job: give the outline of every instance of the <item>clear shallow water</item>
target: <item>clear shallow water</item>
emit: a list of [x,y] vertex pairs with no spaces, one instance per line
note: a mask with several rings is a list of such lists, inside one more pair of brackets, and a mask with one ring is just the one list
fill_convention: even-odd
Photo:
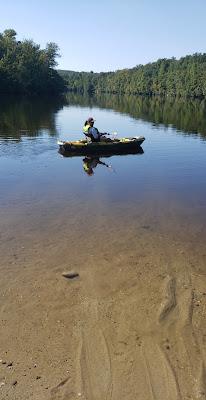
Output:
[[[51,236],[51,229],[56,242],[61,239],[62,222],[66,224],[65,231],[70,230],[70,235],[74,234],[77,240],[82,230],[86,229],[92,237],[94,230],[100,238],[112,232],[112,240],[118,241],[120,231],[124,231],[125,239],[142,227],[143,231],[139,231],[139,235],[144,235],[146,230],[150,230],[154,236],[156,232],[178,238],[182,244],[192,241],[203,244],[206,231],[206,138],[204,128],[205,117],[204,104],[199,102],[188,103],[166,102],[130,97],[116,97],[88,98],[70,95],[67,99],[55,101],[43,100],[32,101],[11,99],[1,100],[0,123],[0,202],[1,234],[6,240],[13,232],[26,240],[27,236],[31,241],[39,234],[39,241],[43,232]],[[83,157],[65,158],[58,153],[57,139],[80,139],[83,123],[90,114],[96,119],[96,125],[100,131],[118,132],[118,137],[143,135],[146,139],[142,146],[144,154],[100,158],[112,167],[97,165],[90,177],[83,169]]]
[[[92,363],[89,354],[91,347],[95,349],[94,365],[104,369],[111,365],[111,374],[114,398],[119,398],[119,390],[122,394],[122,378],[127,380],[124,398],[134,398],[133,393],[149,395],[151,385],[163,392],[169,387],[176,398],[179,388],[184,399],[192,393],[187,382],[197,369],[197,387],[199,391],[199,367],[204,365],[200,355],[204,353],[202,336],[205,331],[204,323],[205,265],[206,260],[205,237],[206,232],[205,169],[206,160],[205,121],[204,104],[197,102],[163,102],[158,99],[144,99],[112,96],[92,99],[73,95],[66,100],[59,99],[52,103],[48,100],[0,100],[0,260],[1,284],[2,358],[13,361],[18,393],[30,393],[30,398],[41,389],[40,399],[44,397],[46,389],[58,385],[69,396],[86,379],[88,373],[98,393],[94,372],[85,372],[84,367]],[[97,118],[97,126],[102,130],[118,131],[119,136],[144,135],[143,154],[102,158],[114,169],[98,164],[92,176],[88,176],[83,169],[83,157],[64,158],[58,153],[57,138],[80,138],[82,124],[89,114]],[[62,277],[62,271],[78,271],[80,279],[70,283]],[[156,381],[156,365],[169,378]],[[9,389],[14,393],[10,378],[6,376],[5,397]],[[60,386],[67,374],[69,370],[69,386]],[[167,312],[160,325],[159,315],[162,310]],[[39,370],[42,380],[37,382],[36,375]],[[149,384],[147,379],[148,371],[151,377]],[[168,313],[168,304],[172,306]]]

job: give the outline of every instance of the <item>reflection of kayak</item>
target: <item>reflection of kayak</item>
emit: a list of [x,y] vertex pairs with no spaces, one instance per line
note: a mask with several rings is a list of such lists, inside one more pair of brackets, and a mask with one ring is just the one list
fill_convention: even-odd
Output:
[[76,155],[102,154],[122,154],[137,153],[143,151],[140,146],[144,142],[145,138],[142,136],[137,137],[116,139],[110,141],[92,142],[88,143],[86,140],[72,141],[74,142],[64,141],[58,141],[60,153],[64,155],[64,154],[69,156]]

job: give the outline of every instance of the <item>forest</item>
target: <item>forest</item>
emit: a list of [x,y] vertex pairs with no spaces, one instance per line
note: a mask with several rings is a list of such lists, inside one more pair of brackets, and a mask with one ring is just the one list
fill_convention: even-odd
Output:
[[135,95],[144,95],[149,96],[156,95],[189,98],[206,98],[206,53],[197,53],[183,57],[178,60],[174,58],[168,59],[164,58],[145,65],[138,65],[134,68],[119,70],[112,72],[79,72],[63,70],[56,70],[57,64],[56,59],[60,56],[58,47],[55,43],[51,42],[47,44],[45,49],[41,49],[39,45],[30,40],[26,39],[22,41],[18,41],[16,37],[17,33],[12,29],[8,29],[0,34],[0,93],[25,94],[29,95],[44,94],[58,94],[66,91],[78,93],[96,94],[101,93]]
[[68,90],[81,93],[98,93],[146,95],[158,95],[191,98],[206,98],[206,54],[197,53],[183,57],[178,60],[174,58],[168,59],[160,59],[155,62],[144,65],[137,65],[136,67],[129,69],[118,70],[114,72],[104,72],[100,73],[88,72],[79,72],[59,70],[59,74],[66,80],[67,84]]
[[58,94],[65,90],[65,86],[63,78],[58,73],[55,69],[57,65],[56,59],[59,55],[59,51],[58,47],[55,43],[51,42],[47,44],[45,49],[40,49],[40,46],[31,40],[18,41],[16,38],[17,33],[12,29],[8,29],[1,33],[0,34],[0,93],[24,94],[31,95],[46,93]]

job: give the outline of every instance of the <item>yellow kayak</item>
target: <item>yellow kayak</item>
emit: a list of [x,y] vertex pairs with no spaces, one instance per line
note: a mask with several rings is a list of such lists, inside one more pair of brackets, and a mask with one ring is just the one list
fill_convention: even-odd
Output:
[[58,141],[59,149],[60,153],[64,155],[64,154],[73,156],[74,155],[88,155],[93,154],[97,155],[102,154],[102,155],[107,154],[122,154],[142,152],[141,146],[145,139],[142,135],[138,137],[114,139],[107,139],[106,141],[94,142],[87,142],[86,140],[70,141]]

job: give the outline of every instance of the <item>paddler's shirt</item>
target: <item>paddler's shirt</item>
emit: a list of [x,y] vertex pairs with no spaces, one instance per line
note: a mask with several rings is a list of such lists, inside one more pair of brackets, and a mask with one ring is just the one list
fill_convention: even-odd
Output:
[[88,129],[88,133],[93,136],[94,139],[98,139],[99,138],[99,134],[97,128],[93,127],[91,127]]

